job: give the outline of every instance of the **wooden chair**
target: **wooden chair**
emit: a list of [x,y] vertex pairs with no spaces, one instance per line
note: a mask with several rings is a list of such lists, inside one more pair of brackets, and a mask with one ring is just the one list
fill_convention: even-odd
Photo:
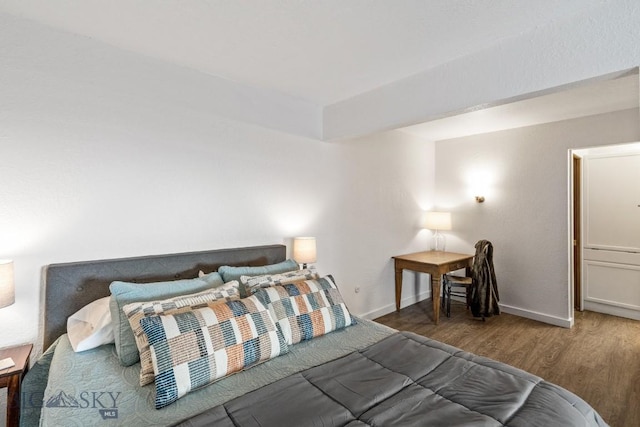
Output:
[[450,318],[451,304],[451,297],[453,296],[466,298],[466,308],[469,309],[470,305],[471,292],[470,290],[473,283],[472,277],[461,276],[457,276],[449,274],[445,274],[443,277],[443,291],[442,308],[446,310],[446,316]]
[[444,309],[446,303],[446,316],[450,317],[451,296],[465,297],[467,309],[471,308],[474,318],[477,317],[484,319],[489,316],[500,314],[500,309],[498,304],[499,298],[493,262],[493,246],[491,242],[487,240],[479,240],[475,246],[476,250],[471,271],[467,270],[467,273],[472,277],[464,277],[447,274],[443,275],[443,293],[442,308]]

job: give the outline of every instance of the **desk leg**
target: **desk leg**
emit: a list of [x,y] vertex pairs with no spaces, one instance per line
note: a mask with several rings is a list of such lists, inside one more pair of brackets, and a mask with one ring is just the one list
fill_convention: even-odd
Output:
[[[466,297],[466,309],[469,310],[471,306],[471,297],[473,286],[466,288],[466,293],[465,291]],[[466,267],[465,272],[466,277],[472,277],[472,269],[470,266]]]
[[438,274],[431,274],[431,284],[432,300],[434,319],[434,323],[437,325],[439,322],[440,307],[441,287],[441,276]]
[[402,272],[403,270],[396,267],[395,270],[395,289],[396,307],[396,311],[400,311],[401,296],[402,288]]
[[20,414],[21,376],[23,375],[15,375],[9,378],[9,383],[7,389],[7,401],[6,424],[7,427],[15,427],[19,426]]

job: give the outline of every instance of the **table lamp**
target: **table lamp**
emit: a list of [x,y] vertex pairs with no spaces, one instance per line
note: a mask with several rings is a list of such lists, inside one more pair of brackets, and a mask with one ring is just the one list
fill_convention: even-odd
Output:
[[306,268],[308,263],[315,263],[317,259],[316,246],[316,241],[315,237],[295,237],[293,243],[293,258],[297,263],[302,264],[302,269]]
[[[12,305],[15,301],[14,272],[13,261],[9,260],[0,260],[0,309],[7,306]],[[0,370],[9,368],[15,365],[14,361],[10,357],[0,360]]]
[[439,232],[442,230],[451,230],[451,214],[448,212],[427,212],[425,219],[424,228],[434,230],[432,250],[439,251],[444,251],[445,249],[446,239],[444,235]]

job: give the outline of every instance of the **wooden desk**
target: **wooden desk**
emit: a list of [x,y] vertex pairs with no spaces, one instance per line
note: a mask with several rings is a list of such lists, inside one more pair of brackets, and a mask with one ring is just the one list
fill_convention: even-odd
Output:
[[435,324],[439,323],[441,285],[442,275],[449,272],[464,268],[471,268],[474,255],[463,254],[440,251],[427,251],[391,257],[395,260],[395,284],[396,310],[399,311],[400,307],[402,287],[402,275],[403,269],[430,274],[431,280],[431,291],[433,306],[433,319]]
[[19,426],[20,417],[21,389],[21,383],[24,376],[27,372],[29,368],[29,360],[32,349],[32,344],[23,345],[0,350],[0,360],[10,356],[14,360],[15,366],[0,371],[0,388],[7,387],[7,393],[6,427],[10,427]]

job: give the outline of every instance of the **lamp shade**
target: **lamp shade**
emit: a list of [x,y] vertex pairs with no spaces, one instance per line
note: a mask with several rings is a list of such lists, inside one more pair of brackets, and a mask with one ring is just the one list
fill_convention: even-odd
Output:
[[9,260],[0,260],[0,308],[8,306],[15,302],[14,273],[13,261]]
[[451,230],[451,214],[448,212],[427,212],[425,219],[424,228],[432,230]]
[[294,260],[300,264],[315,263],[317,258],[316,249],[316,241],[315,237],[295,237],[293,243],[293,256]]

